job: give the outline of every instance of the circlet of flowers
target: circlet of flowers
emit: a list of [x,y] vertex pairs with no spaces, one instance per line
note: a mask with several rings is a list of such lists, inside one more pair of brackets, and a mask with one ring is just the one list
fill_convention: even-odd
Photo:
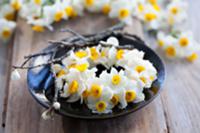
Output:
[[197,53],[200,49],[200,47],[193,37],[189,30],[183,30],[182,26],[188,17],[187,12],[187,8],[188,4],[183,0],[171,0],[167,1],[163,0],[2,0],[0,7],[0,39],[4,41],[8,40],[11,36],[13,31],[16,26],[14,20],[16,12],[23,18],[31,25],[33,30],[38,32],[42,32],[46,29],[53,30],[52,24],[59,21],[63,20],[67,20],[79,16],[83,16],[86,9],[89,12],[100,12],[106,15],[111,18],[116,18],[128,24],[131,24],[131,18],[134,17],[138,18],[143,24],[145,30],[150,31],[154,31],[156,34],[155,38],[156,38],[158,46],[162,49],[169,58],[185,58],[189,61],[193,61],[197,59],[198,56]]
[[100,45],[89,47],[75,51],[73,50],[69,51],[69,55],[61,61],[63,62],[61,63],[54,64],[50,67],[56,76],[55,81],[55,86],[59,92],[59,97],[67,99],[66,102],[73,103],[79,101],[82,103],[86,104],[89,109],[94,113],[111,113],[113,108],[117,106],[122,109],[126,108],[129,103],[137,103],[145,100],[145,96],[142,89],[146,88],[150,88],[152,84],[157,78],[157,71],[150,61],[144,59],[144,52],[140,51],[136,49],[127,49],[117,48],[119,44],[118,40],[114,37],[109,37],[106,42],[100,42],[100,43],[112,45],[111,47],[105,47]]

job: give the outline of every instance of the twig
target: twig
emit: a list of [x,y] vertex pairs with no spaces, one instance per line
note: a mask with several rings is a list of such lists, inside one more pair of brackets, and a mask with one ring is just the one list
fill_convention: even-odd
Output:
[[84,41],[86,41],[85,37],[76,32],[71,29],[64,29],[60,31],[63,32],[68,32],[78,37]]
[[[58,62],[62,60],[68,55],[68,51],[74,49],[72,48],[77,49],[94,46],[98,45],[99,41],[113,34],[118,34],[120,30],[121,30],[124,28],[125,24],[124,23],[120,23],[103,31],[102,32],[87,36],[83,36],[70,29],[65,30],[76,35],[69,38],[66,38],[61,41],[49,41],[50,44],[56,45],[58,45],[53,48],[47,51],[46,51],[39,53],[29,55],[24,57],[26,59],[22,64],[21,66],[13,66],[13,68],[18,69],[31,69],[47,65]],[[62,49],[64,49],[66,50],[66,54],[58,58],[55,58],[51,59],[45,63],[33,66],[25,66],[31,59],[40,56],[52,55],[53,53],[57,53],[57,52]],[[102,46],[106,47],[110,47],[109,45],[101,44]],[[118,48],[130,48],[130,46],[122,47],[121,46]]]

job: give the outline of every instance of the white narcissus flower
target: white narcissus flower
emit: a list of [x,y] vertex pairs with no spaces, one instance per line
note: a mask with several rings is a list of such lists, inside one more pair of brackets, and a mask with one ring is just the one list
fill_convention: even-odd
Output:
[[186,32],[182,32],[178,37],[178,41],[177,43],[178,43],[177,47],[178,55],[181,57],[188,57],[194,53],[198,52],[200,49],[200,45],[194,40],[192,32],[188,32],[190,31]]
[[183,23],[184,19],[185,21],[187,17],[187,6],[188,6],[186,2],[185,1],[181,1],[175,0],[177,1],[172,1],[167,7],[167,12],[166,10],[165,16],[166,18],[165,19],[167,23],[167,25],[172,26],[176,26],[182,23]]
[[113,106],[110,101],[113,95],[112,89],[107,86],[104,86],[104,82],[101,79],[97,78],[91,78],[87,80],[88,84],[88,87],[87,85],[88,91],[89,93],[87,97],[84,98],[86,98],[86,102],[89,109],[91,109],[93,113],[97,113],[101,114],[106,113],[111,113],[112,111]]
[[127,103],[125,99],[125,88],[127,84],[127,79],[124,73],[125,72],[121,70],[119,73],[115,68],[112,68],[110,73],[109,73],[105,71],[103,71],[101,75],[100,76],[100,77],[103,81],[104,85],[107,86],[112,89],[113,93],[115,96],[115,101],[117,98],[120,105],[120,108],[125,108],[127,105]]
[[111,5],[111,10],[109,14],[109,17],[114,18],[118,18],[119,20],[124,22],[128,24],[131,24],[132,9],[132,5],[130,4],[130,0],[115,0],[117,1],[113,1]]
[[10,21],[13,20],[14,20],[15,15],[15,11],[10,4],[6,4],[2,6],[1,5],[0,14],[0,18],[3,18]]
[[53,31],[53,27],[50,25],[54,22],[53,21],[49,19],[44,17],[45,18],[37,18],[37,19],[30,17],[32,18],[27,18],[28,23],[32,25],[32,30],[38,32],[44,32],[45,30],[45,28],[47,28],[51,31]]
[[71,0],[71,4],[72,8],[74,11],[74,16],[72,17],[75,17],[77,15],[82,16],[84,11],[84,5],[82,0]]
[[74,102],[79,100],[80,99],[83,92],[86,88],[85,84],[83,83],[85,82],[83,78],[81,76],[80,72],[78,70],[74,69],[70,69],[68,74],[65,76],[65,80],[67,81],[64,86],[64,90],[62,94],[61,92],[61,96],[63,97],[70,98],[66,101],[70,102]]
[[104,13],[108,13],[110,10],[110,5],[109,7],[110,3],[110,0],[83,0],[83,2],[85,6],[85,8],[91,12],[98,12],[103,11]]
[[64,11],[63,6],[61,0],[56,0],[54,4],[52,5],[48,5],[44,6],[43,11],[44,18],[50,22],[57,22],[61,21],[64,17]]
[[167,56],[168,57],[172,58],[177,57],[182,58],[186,58],[190,61],[192,61],[196,60],[198,56],[197,53],[199,50],[200,52],[200,47],[199,45],[194,39],[191,32],[187,32],[177,33],[174,35],[166,35],[165,33],[161,32],[159,32],[157,36],[158,41],[158,45],[164,50]]
[[133,79],[128,79],[127,81],[128,83],[126,87],[125,98],[127,102],[127,103],[134,102],[132,103],[137,103],[143,101],[144,101],[144,99],[141,94],[143,94],[143,87],[137,80]]
[[11,21],[7,21],[6,19],[0,19],[0,38],[1,40],[6,41],[11,37],[12,33],[16,26],[16,23]]
[[123,54],[121,59],[116,62],[116,64],[122,67],[126,67],[129,62],[131,62],[130,59],[132,59],[134,56],[134,58],[138,58],[143,59],[144,55],[144,52],[143,51],[139,51],[136,49],[134,49],[130,51],[126,50],[124,50]]
[[49,0],[30,0],[29,2],[34,5],[41,6],[43,6],[41,5],[48,1]]
[[163,14],[162,10],[161,10],[159,5],[155,4],[157,5],[148,4],[142,5],[144,4],[140,4],[139,3],[138,8],[136,13],[139,13],[137,14],[136,15],[143,21],[145,25],[148,30],[157,30],[163,27],[162,21],[163,19]]
[[[143,87],[147,88],[151,87],[152,82],[156,79],[157,79],[157,72],[154,66],[147,60],[146,60],[139,58],[135,58],[131,60],[129,60],[129,62],[127,64],[129,68],[129,70],[132,69],[137,72],[139,80],[143,83],[144,86]],[[133,78],[135,78],[134,76]]]
[[31,18],[35,18],[33,19],[39,18],[40,18],[40,17],[42,14],[42,6],[34,4],[30,2],[28,3],[23,4],[20,11],[19,10],[19,15],[22,17],[26,19]]
[[12,7],[15,11],[19,11],[20,10],[23,3],[23,0],[10,0],[10,3]]

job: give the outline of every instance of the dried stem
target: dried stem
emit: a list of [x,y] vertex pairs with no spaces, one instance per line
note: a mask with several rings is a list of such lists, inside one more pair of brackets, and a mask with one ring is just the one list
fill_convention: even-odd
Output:
[[[98,45],[99,42],[106,37],[107,37],[113,34],[119,34],[122,29],[123,29],[125,25],[124,23],[120,23],[103,31],[102,32],[87,36],[83,36],[70,29],[62,30],[64,31],[72,33],[74,36],[70,37],[71,38],[66,38],[60,41],[49,41],[49,43],[55,45],[52,49],[44,51],[40,53],[32,54],[24,57],[25,59],[21,66],[13,66],[14,69],[31,69],[39,67],[48,65],[53,64],[62,60],[68,55],[68,51],[73,49],[77,49],[94,46]],[[31,59],[41,56],[44,56],[56,54],[60,49],[64,49],[66,50],[66,54],[65,54],[60,57],[55,58],[51,58],[50,60],[45,63],[33,66],[25,66],[27,63],[31,61]],[[105,47],[111,47],[111,45],[101,43],[99,44]],[[128,49],[132,48],[129,46],[124,47],[119,46],[118,48]]]

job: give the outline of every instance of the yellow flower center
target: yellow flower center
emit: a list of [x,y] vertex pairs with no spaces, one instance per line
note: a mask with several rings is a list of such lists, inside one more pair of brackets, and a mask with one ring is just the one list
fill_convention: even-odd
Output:
[[57,11],[59,12],[56,12],[54,16],[54,20],[57,22],[61,20],[63,16],[64,15],[62,11]]
[[174,15],[176,15],[179,11],[177,7],[172,7],[170,10],[170,12]]
[[66,74],[66,71],[64,70],[60,70],[56,75],[58,78]]
[[89,66],[87,63],[83,63],[85,64],[76,65],[75,68],[81,72],[83,72],[87,70]]
[[120,10],[119,13],[119,17],[120,19],[124,19],[129,16],[130,13],[128,9],[124,8]]
[[90,93],[88,89],[86,89],[82,94],[83,98],[86,99],[89,95]]
[[4,18],[11,21],[12,20],[14,20],[15,15],[13,14],[15,13],[9,13],[5,15]]
[[153,4],[153,8],[157,11],[160,11],[160,6],[157,4]]
[[152,13],[146,13],[145,16],[145,20],[148,22],[152,21],[157,18],[156,14]]
[[147,79],[144,77],[140,77],[140,79],[145,85],[147,83]]
[[41,0],[34,0],[34,3],[37,5],[41,5]]
[[148,0],[149,3],[153,5],[156,4],[157,4],[157,0]]
[[166,55],[170,57],[174,57],[176,55],[176,51],[174,47],[172,46],[168,46],[165,51]]
[[155,77],[154,76],[150,76],[150,80],[153,81],[155,80]]
[[94,0],[85,0],[85,3],[86,7],[90,7],[94,4]]
[[98,98],[100,97],[102,93],[102,89],[101,86],[97,85],[98,84],[94,84],[91,86],[91,90],[90,93],[93,97]]
[[79,85],[77,81],[75,79],[74,82],[73,80],[69,86],[69,93],[72,94],[76,93],[78,90]]
[[121,82],[121,78],[120,75],[114,75],[112,78],[112,83],[113,85],[117,85]]
[[111,103],[112,101],[113,105],[117,105],[119,102],[119,96],[117,95],[113,95],[112,100],[111,98]]
[[125,98],[127,102],[131,102],[135,100],[136,98],[136,92],[133,90],[130,90],[126,91],[126,93]]
[[11,35],[11,30],[8,28],[4,28],[2,32],[2,36],[4,39],[8,39]]
[[160,47],[164,46],[164,41],[160,40],[157,41],[159,42],[157,42]]
[[111,9],[110,5],[109,4],[105,4],[102,9],[102,12],[107,15],[110,11]]
[[183,39],[182,37],[179,41],[180,46],[184,47],[188,46],[189,42],[189,40],[188,39],[184,37]]
[[136,66],[135,69],[138,73],[140,73],[146,70],[147,69],[143,66]]
[[76,63],[72,63],[74,64],[70,64],[68,67],[69,69],[72,68],[76,68],[77,64],[76,66]]
[[17,11],[21,8],[21,3],[17,0],[16,0],[12,2],[11,5],[13,8],[14,9]]
[[116,59],[119,60],[123,58],[124,50],[120,49],[122,50],[118,50],[116,54]]
[[97,60],[99,57],[99,55],[96,49],[97,48],[90,48],[91,56],[90,58],[93,60]]
[[143,12],[144,10],[144,5],[143,4],[139,4],[138,7],[139,12]]
[[102,112],[105,111],[105,110],[107,106],[106,102],[102,101],[100,101],[96,103],[96,109],[98,112]]
[[83,58],[87,56],[89,54],[85,51],[79,51],[75,53],[76,56],[80,58]]
[[74,9],[70,6],[69,6],[65,8],[65,14],[66,12],[67,16],[72,17],[76,17],[77,15],[77,14]]
[[43,32],[44,31],[44,27],[42,26],[36,25],[32,27],[32,31],[33,30],[37,32]]
[[194,53],[188,57],[187,58],[188,61],[192,62],[198,59],[198,54],[196,53]]
[[101,57],[105,57],[106,55],[106,51],[101,51]]

